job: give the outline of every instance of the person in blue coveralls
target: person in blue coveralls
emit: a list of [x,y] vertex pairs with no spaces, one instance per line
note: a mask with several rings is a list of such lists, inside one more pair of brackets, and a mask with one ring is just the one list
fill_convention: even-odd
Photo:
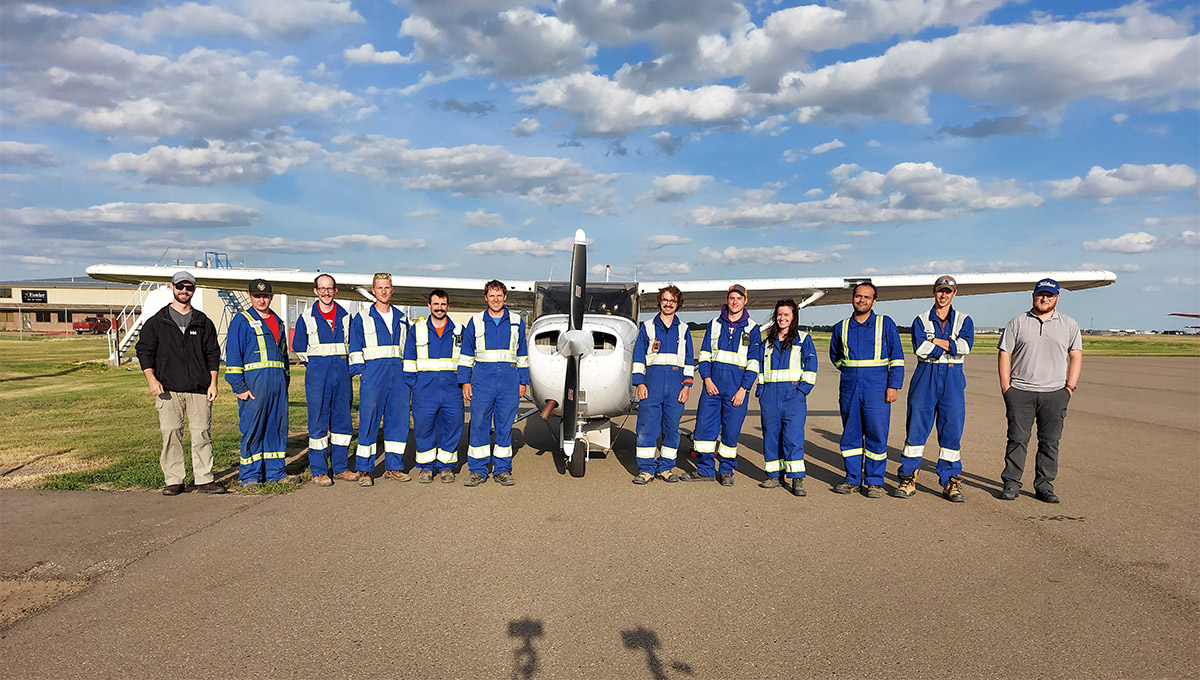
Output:
[[429,293],[428,302],[430,313],[428,318],[415,320],[404,354],[405,372],[416,377],[412,393],[412,411],[416,450],[416,464],[420,469],[418,480],[422,484],[432,483],[436,474],[443,483],[453,483],[455,479],[454,469],[458,461],[457,450],[464,426],[464,407],[461,388],[456,379],[462,341],[461,331],[448,316],[448,293],[438,288]]
[[940,276],[933,285],[934,305],[929,311],[915,318],[912,325],[912,346],[918,362],[909,384],[907,403],[906,440],[898,476],[899,482],[892,495],[899,498],[910,498],[916,493],[916,480],[928,436],[936,423],[940,450],[935,469],[945,498],[952,502],[963,502],[965,498],[959,478],[962,470],[960,447],[965,420],[965,389],[964,360],[973,347],[974,329],[972,319],[951,306],[958,286],[952,276]]
[[834,326],[829,349],[830,359],[841,373],[839,388],[839,406],[843,427],[840,447],[846,471],[846,478],[834,487],[834,492],[849,495],[857,486],[867,498],[882,498],[887,454],[887,443],[890,421],[891,404],[895,402],[903,383],[904,357],[899,334],[895,324],[889,317],[875,314],[872,310],[877,298],[876,288],[870,281],[864,281],[855,287],[852,299],[854,314]]
[[403,471],[403,456],[409,432],[410,390],[412,377],[403,372],[403,354],[409,327],[402,312],[390,303],[393,289],[390,273],[374,274],[372,290],[376,302],[368,308],[353,316],[350,325],[350,375],[361,375],[360,384],[359,430],[356,463],[360,486],[373,486],[372,473],[376,465],[377,441],[381,418],[383,423],[385,478],[407,483],[412,478]]
[[[472,316],[464,327],[457,378],[462,387],[463,399],[471,404],[468,457],[469,474],[463,486],[475,487],[487,481],[490,461],[494,479],[503,486],[515,485],[512,473],[512,431],[520,398],[524,397],[529,383],[529,366],[525,323],[519,316],[510,314],[506,306],[507,288],[501,281],[491,280],[483,287],[487,309]],[[494,449],[491,443],[494,427]]]
[[[727,291],[727,301],[718,317],[708,324],[698,357],[698,370],[705,386],[700,396],[694,433],[695,471],[685,473],[679,478],[687,482],[712,480],[715,472],[722,486],[732,486],[740,431],[747,412],[747,396],[757,380],[763,352],[760,329],[744,309],[748,298],[745,287],[734,283]],[[715,466],[714,453],[720,465]]]
[[[679,478],[674,470],[679,442],[679,425],[693,380],[694,367],[691,336],[686,325],[674,314],[684,299],[679,287],[670,285],[658,290],[657,300],[660,311],[653,319],[642,323],[634,346],[632,380],[638,401],[636,453],[639,471],[633,480],[634,484],[645,485],[657,477],[667,482],[678,482]],[[660,457],[655,458],[660,436],[662,445]]]
[[763,440],[764,467],[767,477],[759,486],[765,488],[779,488],[781,472],[785,477],[784,486],[796,496],[805,496],[804,430],[807,413],[807,396],[815,386],[818,363],[815,347],[809,334],[798,329],[798,307],[792,298],[776,301],[771,325],[765,331],[763,361],[756,394],[759,401]]
[[249,292],[252,308],[234,316],[228,327],[226,345],[226,379],[237,398],[241,441],[239,477],[242,488],[251,489],[264,482],[300,483],[299,477],[285,472],[288,423],[288,407],[287,394],[290,377],[288,360],[286,327],[282,319],[269,308],[274,296],[270,282],[259,278],[249,283]]
[[357,482],[358,474],[348,469],[349,446],[353,432],[351,413],[351,383],[348,360],[350,316],[334,299],[338,291],[334,277],[322,273],[314,281],[314,293],[318,300],[309,308],[304,309],[297,318],[292,346],[302,363],[306,364],[305,389],[309,438],[309,463],[313,480],[318,486],[327,487],[334,485],[334,479]]

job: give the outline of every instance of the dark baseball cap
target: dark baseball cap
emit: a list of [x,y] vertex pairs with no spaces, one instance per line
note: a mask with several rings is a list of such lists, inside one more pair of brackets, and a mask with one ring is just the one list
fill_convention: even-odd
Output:
[[739,293],[742,297],[748,297],[746,288],[743,285],[734,283],[727,290],[727,294],[735,292]]
[[195,285],[196,281],[194,277],[190,272],[184,271],[179,271],[174,274],[171,280],[171,284],[177,284],[183,282],[190,283]]
[[955,279],[951,276],[947,275],[943,275],[936,280],[934,286],[935,291],[946,289],[953,291],[957,291],[957,284]]
[[264,295],[273,293],[272,287],[270,282],[263,279],[256,279],[251,281],[248,287],[248,292],[252,295]]
[[1038,281],[1034,290],[1034,294],[1046,292],[1055,295],[1059,295],[1060,291],[1060,286],[1056,280],[1048,278],[1045,278]]

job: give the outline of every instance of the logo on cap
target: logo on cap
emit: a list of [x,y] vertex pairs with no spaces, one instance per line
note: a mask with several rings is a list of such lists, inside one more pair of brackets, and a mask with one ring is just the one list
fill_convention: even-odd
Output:
[[266,287],[265,283],[261,281],[257,283],[257,289],[260,291],[264,291]]

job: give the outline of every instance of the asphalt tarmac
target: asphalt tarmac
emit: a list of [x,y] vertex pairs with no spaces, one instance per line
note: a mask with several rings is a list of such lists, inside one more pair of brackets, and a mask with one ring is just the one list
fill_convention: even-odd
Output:
[[[0,491],[0,570],[7,579],[88,580],[87,588],[0,631],[3,676],[18,678],[281,677],[528,678],[1096,678],[1180,678],[1200,676],[1200,516],[1195,508],[1200,470],[1200,359],[1086,357],[1080,391],[1070,404],[1056,489],[1064,502],[1047,506],[1027,494],[1012,503],[996,499],[1003,459],[1005,421],[992,356],[968,360],[968,421],[962,447],[967,503],[954,505],[941,499],[930,459],[912,500],[835,495],[828,490],[840,477],[836,372],[823,361],[808,420],[808,497],[756,487],[763,475],[757,401],[744,429],[736,484],[632,484],[634,418],[627,421],[615,455],[590,461],[585,479],[569,478],[548,448],[548,427],[535,416],[517,428],[516,487],[480,486],[379,482],[372,489],[344,483],[271,497]],[[888,486],[893,486],[904,422],[904,392],[893,411]]]

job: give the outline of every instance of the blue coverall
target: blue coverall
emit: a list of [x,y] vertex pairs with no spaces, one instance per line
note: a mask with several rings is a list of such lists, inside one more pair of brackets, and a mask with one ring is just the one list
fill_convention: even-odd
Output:
[[[901,460],[899,475],[913,476],[919,468],[926,441],[936,421],[940,451],[935,470],[943,487],[962,471],[960,446],[965,420],[965,376],[962,363],[973,347],[974,331],[972,319],[951,307],[946,322],[938,319],[935,309],[914,319],[912,330],[912,345],[918,361],[909,385],[906,424],[906,441]],[[949,350],[944,350],[933,343],[933,339],[949,340]]]
[[458,460],[457,450],[464,426],[464,409],[462,392],[457,379],[457,373],[462,337],[460,329],[447,317],[440,336],[430,319],[417,319],[411,329],[411,335],[404,352],[405,372],[416,377],[412,394],[412,409],[416,448],[416,464],[420,469],[434,472],[453,471]]
[[[674,468],[680,439],[679,426],[685,404],[679,401],[680,390],[693,384],[694,365],[691,335],[677,316],[673,318],[670,328],[665,327],[659,314],[652,319],[642,323],[633,350],[632,385],[646,385],[648,396],[638,404],[636,452],[639,471],[650,474],[665,473]],[[655,461],[655,455],[660,435],[662,442],[661,456]]]
[[[696,473],[704,477],[712,477],[714,473],[714,452],[719,460],[718,474],[732,474],[736,467],[738,439],[748,408],[750,390],[754,387],[761,364],[763,350],[759,326],[745,312],[737,322],[729,322],[723,309],[722,315],[713,320],[707,327],[698,358],[698,370],[702,381],[711,377],[720,393],[716,396],[709,395],[703,385],[699,400],[694,438]],[[746,399],[738,407],[732,406],[732,399],[739,388],[746,388]]]
[[776,477],[783,471],[788,479],[804,478],[806,474],[804,458],[804,431],[807,412],[807,396],[816,384],[818,361],[812,339],[806,332],[799,330],[796,338],[787,349],[777,339],[774,343],[764,342],[763,369],[758,378],[759,384],[755,392],[760,405],[765,471],[769,478]]
[[[524,320],[512,316],[505,307],[499,319],[491,318],[488,309],[474,315],[464,328],[457,378],[458,384],[472,384],[471,414],[469,434],[468,467],[470,472],[487,476],[490,458],[494,474],[511,472],[513,454],[511,444],[512,432],[520,399],[519,386],[529,384],[529,363]],[[494,427],[495,446],[492,450],[491,431]]]
[[335,303],[333,327],[317,308],[319,303],[314,302],[311,308],[304,310],[296,320],[293,348],[302,363],[306,363],[305,386],[309,440],[309,461],[312,477],[331,474],[347,471],[349,447],[353,431],[351,412],[351,382],[348,363],[349,327],[350,317],[343,308]]
[[863,473],[865,468],[865,486],[880,486],[884,484],[891,405],[886,402],[886,389],[901,389],[903,384],[904,356],[897,327],[890,318],[871,311],[864,324],[851,317],[834,326],[829,351],[831,361],[841,372],[839,391],[839,405],[843,428],[840,447],[846,469],[846,482],[852,485],[864,484]]
[[286,477],[285,466],[288,420],[287,392],[289,379],[287,357],[287,330],[282,320],[272,311],[266,312],[275,318],[281,333],[277,341],[256,310],[250,309],[235,315],[229,324],[226,343],[226,379],[235,394],[250,391],[254,398],[238,401],[239,428],[241,433],[240,470],[240,483],[279,481]]
[[392,323],[389,329],[373,304],[367,310],[354,315],[350,324],[350,375],[361,375],[358,444],[356,452],[356,470],[361,473],[370,473],[375,469],[377,439],[381,417],[383,421],[385,471],[402,471],[403,455],[409,433],[410,390],[412,377],[403,371],[403,355],[408,326],[401,312],[392,305]]

